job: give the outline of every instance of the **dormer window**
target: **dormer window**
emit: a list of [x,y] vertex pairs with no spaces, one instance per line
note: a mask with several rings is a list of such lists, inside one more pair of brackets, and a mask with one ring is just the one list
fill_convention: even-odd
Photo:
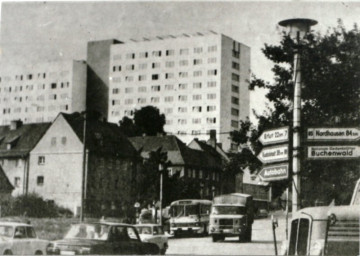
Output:
[[8,139],[6,142],[6,146],[7,150],[9,150],[13,149],[16,145],[20,137],[21,136],[18,136],[11,139]]

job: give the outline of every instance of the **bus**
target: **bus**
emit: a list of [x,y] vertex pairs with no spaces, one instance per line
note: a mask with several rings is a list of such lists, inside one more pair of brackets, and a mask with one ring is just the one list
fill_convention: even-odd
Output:
[[211,206],[211,200],[193,199],[186,199],[184,200],[178,200],[171,203],[170,208],[170,234],[177,236],[184,233],[193,234],[198,234],[207,235],[209,227],[209,218]]
[[342,206],[331,206],[311,207],[302,209],[294,214],[291,223],[289,240],[284,240],[281,250],[281,255],[359,255],[359,237],[360,205],[358,204],[359,184],[358,180],[352,200],[350,205]]

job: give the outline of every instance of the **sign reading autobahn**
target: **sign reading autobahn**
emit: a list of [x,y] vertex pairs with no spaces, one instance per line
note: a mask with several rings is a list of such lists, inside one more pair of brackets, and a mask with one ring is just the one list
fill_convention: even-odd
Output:
[[357,128],[308,128],[307,131],[307,140],[310,141],[338,141],[336,140],[345,141],[352,141],[359,140],[360,138],[360,130]]
[[287,161],[288,159],[288,145],[286,144],[287,145],[282,145],[270,147],[263,148],[257,157],[263,163],[271,163],[276,162]]
[[347,159],[356,158],[360,157],[360,146],[352,145],[347,145],[343,146],[308,146],[308,157],[310,160],[329,159]]
[[262,145],[266,145],[280,143],[287,142],[289,138],[289,127],[281,127],[283,128],[279,128],[265,131],[260,135],[259,140],[260,141]]
[[261,180],[265,182],[272,181],[274,181],[286,179],[288,178],[289,168],[289,166],[287,162],[286,164],[282,164],[269,166],[263,168],[258,174]]

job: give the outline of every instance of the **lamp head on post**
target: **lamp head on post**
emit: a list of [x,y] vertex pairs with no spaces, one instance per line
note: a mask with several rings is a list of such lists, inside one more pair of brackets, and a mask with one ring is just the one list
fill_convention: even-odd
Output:
[[312,19],[299,18],[295,18],[293,19],[289,19],[283,20],[279,22],[279,25],[287,28],[288,30],[288,34],[292,40],[293,39],[297,44],[300,44],[302,39],[304,39],[306,34],[310,31],[310,27],[317,24],[318,23],[317,21]]

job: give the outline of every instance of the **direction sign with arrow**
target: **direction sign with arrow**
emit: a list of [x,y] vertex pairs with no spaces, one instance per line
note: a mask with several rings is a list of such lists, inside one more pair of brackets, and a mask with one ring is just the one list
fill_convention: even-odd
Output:
[[360,156],[360,146],[349,145],[346,145],[342,146],[308,146],[308,158],[312,160],[325,159],[348,159],[359,158]]
[[287,161],[288,159],[288,145],[286,144],[287,145],[282,145],[264,148],[261,151],[257,157],[263,163],[271,163],[276,162]]
[[269,181],[273,181],[287,179],[289,174],[289,165],[287,164],[282,164],[280,165],[276,165],[264,167],[258,174],[261,180],[264,181],[268,182]]
[[283,128],[279,128],[265,131],[260,135],[259,140],[262,143],[260,144],[266,145],[280,143],[287,142],[289,139],[289,127],[281,127]]
[[354,141],[360,139],[360,130],[357,128],[308,128],[307,131],[307,139],[310,141],[339,141],[337,140],[344,141]]

